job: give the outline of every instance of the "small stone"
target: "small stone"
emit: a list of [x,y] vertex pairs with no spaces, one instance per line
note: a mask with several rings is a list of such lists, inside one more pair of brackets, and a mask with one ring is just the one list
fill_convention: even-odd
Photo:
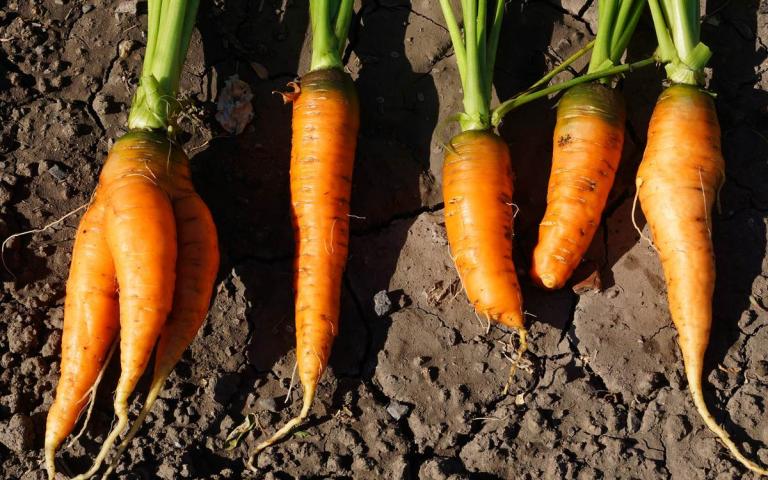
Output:
[[392,303],[390,299],[386,290],[381,290],[375,294],[373,299],[374,303],[374,310],[377,316],[382,317],[386,315],[392,311]]
[[83,4],[81,11],[85,14],[91,11],[95,8],[94,5],[90,4],[85,4],[84,6]]
[[265,410],[271,412],[277,412],[277,408],[276,401],[273,399],[275,398],[267,397],[258,398],[257,405],[261,410]]
[[122,0],[118,5],[115,10],[116,16],[120,14],[137,15],[137,8],[138,0]]
[[66,180],[69,174],[64,168],[57,164],[55,164],[49,168],[48,168],[47,172],[55,178],[59,182]]
[[136,47],[136,43],[132,40],[124,40],[119,43],[118,47],[118,51],[119,57],[123,59],[127,58],[130,54]]
[[387,407],[387,411],[394,420],[398,421],[405,415],[409,412],[410,408],[409,406],[400,403],[393,400]]

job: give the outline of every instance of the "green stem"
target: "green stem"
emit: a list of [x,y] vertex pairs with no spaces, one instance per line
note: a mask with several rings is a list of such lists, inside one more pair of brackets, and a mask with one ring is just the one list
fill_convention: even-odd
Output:
[[332,24],[332,0],[310,0],[310,11],[312,35],[312,54],[311,58],[310,71],[333,68],[342,68],[340,50],[338,43]]
[[335,24],[335,35],[339,50],[340,55],[343,54],[344,46],[345,46],[353,13],[353,6],[354,0],[341,0]]
[[665,19],[664,14],[658,0],[648,0],[649,7],[652,17],[657,39],[659,46],[658,50],[661,60],[666,63],[677,59],[677,53]]
[[491,93],[495,67],[495,63],[503,20],[505,0],[496,0],[496,7],[491,28],[486,54],[486,73],[485,94],[487,99],[491,99]]
[[594,48],[587,73],[592,73],[606,67],[610,60],[612,31],[618,6],[618,0],[599,0],[598,9],[598,30]]
[[611,48],[611,58],[614,63],[618,63],[627,47],[645,8],[646,0],[624,0],[626,4],[631,4],[631,7],[623,17],[621,12],[614,31]]
[[659,60],[654,56],[643,60],[629,64],[625,64],[601,70],[597,72],[588,74],[524,95],[505,101],[495,109],[492,114],[492,125],[496,127],[500,124],[506,114],[512,110],[537,99],[577,85],[628,72],[651,65]]
[[165,130],[168,134],[172,134],[173,126],[178,109],[177,95],[181,73],[188,49],[200,0],[148,0],[148,39],[140,84],[134,97],[128,123],[129,129]]
[[466,51],[462,37],[461,31],[458,26],[458,24],[449,0],[440,0],[440,6],[442,10],[453,46],[463,89],[466,89]]
[[464,20],[466,46],[466,82],[463,101],[465,111],[460,121],[462,131],[473,130],[484,130],[489,128],[489,103],[484,97],[484,90],[482,85],[481,61],[479,56],[477,24],[478,8],[478,0],[462,0],[462,9]]
[[572,64],[592,49],[596,43],[594,39],[587,44],[568,58],[529,87],[524,93],[534,90],[543,85],[546,85],[549,81],[560,73],[564,71]]

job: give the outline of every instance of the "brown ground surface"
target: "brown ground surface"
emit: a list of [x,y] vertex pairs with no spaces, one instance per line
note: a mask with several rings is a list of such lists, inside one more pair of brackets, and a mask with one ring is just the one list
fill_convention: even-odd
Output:
[[[605,291],[576,295],[569,289],[549,294],[534,289],[524,274],[522,280],[531,331],[531,349],[508,397],[500,395],[508,366],[509,334],[478,322],[459,287],[446,244],[440,190],[441,143],[451,134],[439,123],[460,108],[460,89],[449,40],[436,1],[367,0],[358,5],[345,58],[362,98],[362,123],[354,184],[351,250],[344,286],[341,331],[311,419],[301,433],[258,458],[263,478],[421,478],[425,479],[566,478],[747,478],[691,410],[657,256],[630,226],[633,176],[641,156],[648,117],[660,88],[660,70],[639,71],[623,83],[629,111],[625,157],[601,227],[577,281],[597,269]],[[120,467],[119,478],[241,478],[245,452],[297,411],[300,394],[295,388],[287,406],[284,399],[294,361],[291,280],[292,234],[288,218],[288,169],[290,112],[273,93],[308,68],[305,1],[217,0],[203,3],[183,82],[195,127],[182,138],[191,154],[196,185],[215,216],[221,239],[222,265],[209,318]],[[144,2],[137,14],[114,14],[118,0],[0,0],[0,237],[43,225],[86,203],[110,143],[122,133],[143,50]],[[766,255],[766,213],[768,209],[768,60],[768,4],[763,0],[710,0],[702,35],[714,52],[710,77],[722,124],[728,176],[714,230],[718,272],[712,340],[706,362],[707,398],[716,416],[752,456],[768,465],[768,263]],[[64,289],[77,215],[42,233],[15,240],[5,253],[10,274],[0,270],[0,467],[3,478],[40,479],[44,422],[57,378]],[[506,99],[593,37],[596,0],[511,0],[497,66],[496,92]],[[524,273],[544,205],[556,98],[535,103],[510,115],[500,132],[510,146],[517,175],[518,229],[515,258]],[[233,72],[253,86],[256,118],[241,136],[226,137],[213,119],[217,94]],[[117,372],[110,368],[87,434],[60,454],[62,471],[82,472],[112,421],[110,398]],[[223,437],[251,411],[260,424],[234,452],[221,452]],[[653,49],[650,23],[644,18],[629,53],[632,58],[646,57]],[[381,318],[374,312],[374,294],[388,290],[394,310]],[[266,67],[266,78],[260,78],[251,61]]]

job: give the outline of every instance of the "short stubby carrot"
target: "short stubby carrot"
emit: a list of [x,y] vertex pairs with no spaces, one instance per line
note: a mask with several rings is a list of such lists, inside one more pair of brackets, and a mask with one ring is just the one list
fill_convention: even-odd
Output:
[[477,313],[491,320],[524,332],[522,297],[512,256],[513,242],[513,179],[508,147],[501,138],[489,131],[468,130],[453,137],[447,149],[443,170],[443,189],[446,229],[451,252],[459,275],[469,299]]
[[338,330],[342,277],[347,258],[349,234],[349,208],[356,143],[359,126],[359,105],[354,85],[348,75],[337,67],[312,71],[304,76],[300,86],[295,85],[296,92],[284,95],[287,101],[293,101],[292,146],[290,173],[291,210],[296,242],[294,268],[296,341],[297,345],[297,371],[304,393],[300,415],[289,421],[270,438],[257,446],[255,454],[280,440],[308,416],[319,380],[328,363],[332,345]]
[[678,339],[690,391],[696,408],[705,423],[720,439],[738,460],[753,471],[764,474],[768,472],[744,456],[725,430],[720,427],[707,408],[703,394],[702,379],[705,352],[708,345],[712,320],[712,299],[715,282],[715,268],[713,247],[711,237],[712,228],[711,209],[724,179],[724,162],[721,152],[720,129],[713,101],[708,94],[695,86],[679,84],[668,88],[662,93],[654,110],[649,127],[647,145],[636,179],[639,200],[649,225],[655,247],[659,254],[667,284],[669,309],[678,333]]
[[78,226],[72,256],[72,262],[66,289],[61,358],[61,372],[54,401],[48,413],[45,436],[45,462],[47,471],[53,473],[55,453],[65,438],[71,433],[80,414],[87,402],[98,376],[103,368],[108,351],[119,329],[117,286],[113,261],[104,236],[104,218],[106,206],[98,190],[91,204]]
[[621,158],[625,125],[625,110],[623,98],[619,92],[598,82],[592,82],[571,87],[558,104],[557,121],[554,133],[552,166],[547,195],[547,207],[539,229],[539,238],[533,254],[531,277],[537,284],[548,289],[557,289],[563,287],[581,261],[592,240],[597,229]]

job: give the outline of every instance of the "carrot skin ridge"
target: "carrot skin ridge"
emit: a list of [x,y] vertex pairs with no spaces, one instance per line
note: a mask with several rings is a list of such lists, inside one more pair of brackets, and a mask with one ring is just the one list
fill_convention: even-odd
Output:
[[623,98],[616,90],[596,82],[574,86],[568,90],[559,103],[553,142],[553,156],[547,196],[547,207],[539,229],[539,239],[534,251],[530,274],[535,283],[546,289],[562,288],[582,259],[596,232],[621,159],[625,124],[625,110]]
[[515,329],[524,329],[522,298],[512,255],[513,241],[513,178],[508,147],[501,138],[488,130],[480,131],[470,130],[454,136],[447,151],[443,169],[443,193],[444,197],[446,230],[451,251],[457,270],[470,302],[478,313],[494,321]]
[[667,285],[670,314],[678,332],[678,341],[691,394],[696,408],[707,427],[715,433],[736,459],[751,470],[766,476],[768,471],[745,457],[724,429],[720,427],[709,411],[704,400],[702,382],[704,357],[709,340],[712,320],[712,302],[715,280],[715,264],[711,233],[711,210],[724,177],[724,162],[721,151],[720,129],[713,101],[707,93],[694,86],[678,84],[668,88],[660,95],[649,125],[647,146],[636,179],[639,201],[648,222],[654,243],[659,254]]

